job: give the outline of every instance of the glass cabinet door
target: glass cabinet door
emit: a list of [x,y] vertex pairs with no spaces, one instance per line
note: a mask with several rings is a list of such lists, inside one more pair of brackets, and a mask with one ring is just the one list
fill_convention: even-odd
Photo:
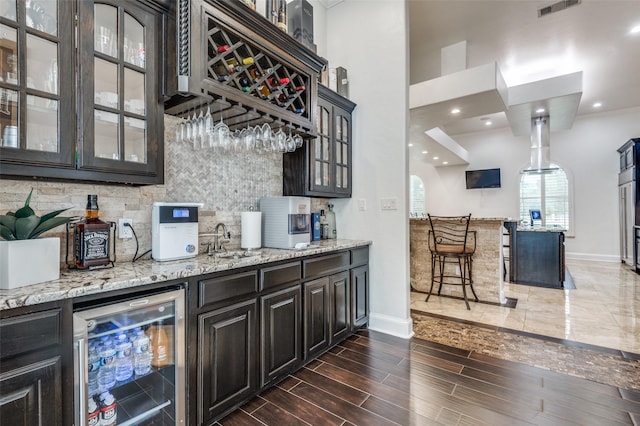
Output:
[[75,131],[74,119],[72,115],[74,99],[73,79],[61,79],[60,75],[73,75],[72,42],[72,3],[60,0],[0,0],[0,132],[3,161],[19,161],[27,160],[31,163],[45,162],[73,167]]
[[154,16],[129,2],[92,2],[82,1],[79,15],[93,22],[93,30],[90,38],[87,33],[81,43],[83,47],[80,60],[81,73],[91,77],[82,86],[83,133],[81,137],[82,151],[79,168],[119,170],[129,173],[150,173],[155,170],[158,157],[158,150],[150,146],[152,139],[150,131],[158,132],[158,126],[162,127],[158,120],[157,99],[157,69],[153,67],[156,50],[157,26]]
[[313,161],[311,162],[310,179],[311,190],[327,190],[331,186],[330,177],[330,156],[331,136],[330,132],[331,126],[331,111],[323,105],[319,104],[317,112],[317,129],[318,133],[316,138],[311,143],[311,154]]
[[350,186],[350,143],[349,122],[347,117],[338,110],[336,110],[335,119],[335,184],[337,192],[344,191],[348,191]]

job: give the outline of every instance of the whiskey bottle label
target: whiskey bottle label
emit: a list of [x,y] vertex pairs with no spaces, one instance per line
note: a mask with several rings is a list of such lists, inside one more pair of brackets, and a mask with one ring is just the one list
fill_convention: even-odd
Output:
[[110,234],[109,229],[105,231],[87,231],[82,235],[83,255],[82,257],[85,261],[109,258],[109,240]]

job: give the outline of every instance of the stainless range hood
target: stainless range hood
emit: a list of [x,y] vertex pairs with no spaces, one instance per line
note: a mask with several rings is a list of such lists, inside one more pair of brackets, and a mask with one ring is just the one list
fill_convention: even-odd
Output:
[[531,119],[531,155],[530,164],[528,168],[522,171],[522,173],[547,173],[559,169],[556,167],[552,168],[550,160],[550,116],[543,116],[541,117],[535,117]]

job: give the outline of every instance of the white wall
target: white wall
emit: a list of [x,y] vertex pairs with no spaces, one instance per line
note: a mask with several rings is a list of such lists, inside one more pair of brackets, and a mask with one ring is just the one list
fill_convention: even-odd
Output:
[[[619,162],[617,149],[632,137],[640,137],[640,107],[607,113],[593,114],[576,118],[573,127],[569,130],[551,133],[551,160],[565,169],[573,179],[574,237],[566,239],[567,257],[598,260],[619,261],[617,181]],[[435,168],[427,164],[412,160],[410,164],[410,173],[420,176],[425,184],[426,211],[436,214],[446,214],[470,213],[479,217],[509,217],[518,218],[519,182],[519,172],[529,161],[529,137],[514,137],[508,128],[455,136],[454,139],[470,152],[471,165]],[[501,167],[502,189],[465,190],[464,170],[490,168]]]
[[[372,240],[374,244],[370,248],[370,328],[404,337],[412,336],[409,300],[408,206],[407,119],[408,115],[407,34],[406,2],[402,0],[347,0],[327,10],[326,22],[327,56],[331,67],[342,66],[348,70],[350,99],[357,103],[353,121],[353,194],[350,200],[335,200],[339,237]],[[395,197],[398,202],[398,211],[380,211],[380,198]],[[366,211],[358,211],[358,200],[366,201]]]

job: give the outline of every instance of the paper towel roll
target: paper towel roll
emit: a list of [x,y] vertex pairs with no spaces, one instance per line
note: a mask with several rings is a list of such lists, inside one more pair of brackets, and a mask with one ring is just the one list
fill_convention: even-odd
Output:
[[261,212],[241,212],[241,248],[248,249],[255,249],[261,247]]

